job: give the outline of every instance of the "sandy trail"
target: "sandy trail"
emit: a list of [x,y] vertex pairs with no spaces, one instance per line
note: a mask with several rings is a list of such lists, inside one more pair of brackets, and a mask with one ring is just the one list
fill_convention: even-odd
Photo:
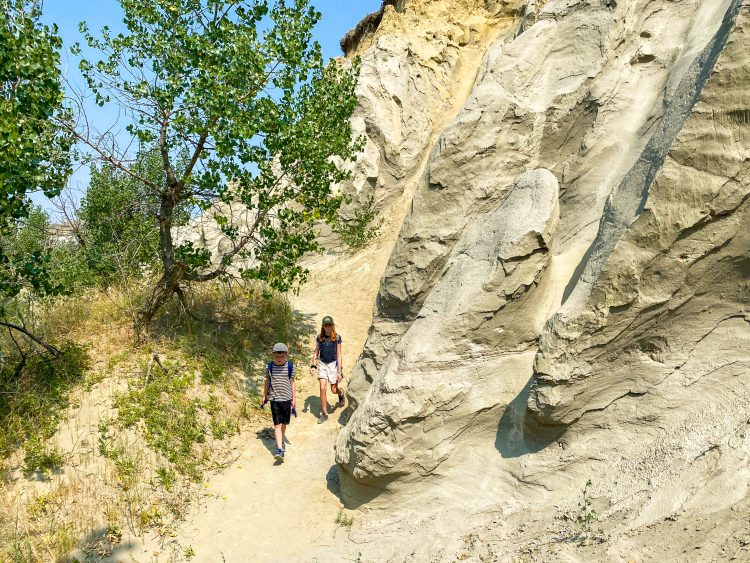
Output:
[[300,395],[301,403],[308,399],[308,412],[299,411],[299,416],[289,427],[286,461],[280,464],[274,462],[271,452],[276,447],[271,432],[262,432],[256,437],[249,433],[240,457],[230,470],[213,478],[208,488],[213,495],[181,531],[180,544],[194,548],[197,560],[237,562],[244,561],[309,561],[313,547],[324,547],[332,540],[338,526],[335,522],[341,506],[336,496],[329,489],[337,474],[331,471],[333,463],[333,446],[339,425],[334,414],[325,424],[318,424],[315,416],[319,411],[319,400],[312,393],[314,387],[310,379]]
[[[343,408],[330,410],[336,395],[328,394],[330,416],[327,422],[318,425],[317,418],[321,412],[317,379],[310,375],[307,358],[296,354],[295,365],[298,370],[297,419],[293,418],[287,432],[288,441],[286,459],[281,465],[275,462],[272,454],[276,449],[269,410],[264,411],[268,421],[260,432],[248,431],[241,436],[238,459],[222,473],[212,476],[205,486],[208,496],[202,499],[180,527],[174,545],[179,544],[179,554],[190,548],[195,554],[193,561],[239,562],[252,561],[343,561],[356,559],[356,552],[349,558],[342,551],[342,541],[336,541],[336,555],[327,550],[337,535],[347,533],[336,521],[343,506],[334,492],[339,484],[334,459],[334,441],[342,425],[340,419]],[[344,366],[347,374],[361,350],[371,321],[373,293],[381,272],[373,270],[373,250],[366,250],[355,255],[324,257],[311,267],[312,279],[292,302],[295,308],[316,331],[323,316],[332,314],[343,339]],[[169,546],[162,548],[148,540],[128,552],[124,559],[121,553],[114,559],[143,562],[168,560]],[[347,290],[331,292],[337,283]],[[346,511],[345,515],[350,518],[354,513]]]

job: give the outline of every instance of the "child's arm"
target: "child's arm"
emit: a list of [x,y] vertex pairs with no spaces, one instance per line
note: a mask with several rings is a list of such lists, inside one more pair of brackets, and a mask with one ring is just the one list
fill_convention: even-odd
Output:
[[264,379],[264,389],[262,397],[262,404],[265,403],[268,397],[270,378],[268,374],[267,373]]
[[293,377],[291,381],[292,391],[292,402],[291,404],[292,408],[296,409],[296,378]]
[[337,381],[341,380],[343,376],[342,351],[342,347],[340,335],[337,342],[337,362],[338,370]]
[[314,350],[313,355],[311,359],[310,374],[314,375],[313,371],[318,369],[318,364],[319,352],[320,352],[317,340],[317,337],[315,337],[313,349]]

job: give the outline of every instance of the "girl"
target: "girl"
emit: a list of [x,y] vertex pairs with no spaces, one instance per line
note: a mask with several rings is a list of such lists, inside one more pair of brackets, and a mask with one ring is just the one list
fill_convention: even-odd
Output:
[[345,404],[344,394],[338,385],[342,378],[343,371],[341,345],[341,336],[336,333],[334,321],[331,316],[325,316],[322,321],[321,331],[316,340],[315,350],[311,363],[311,374],[314,374],[314,370],[318,370],[318,377],[320,388],[320,397],[322,413],[318,421],[320,424],[328,419],[327,384],[331,384],[331,391],[337,394],[339,399],[337,407],[341,407]]

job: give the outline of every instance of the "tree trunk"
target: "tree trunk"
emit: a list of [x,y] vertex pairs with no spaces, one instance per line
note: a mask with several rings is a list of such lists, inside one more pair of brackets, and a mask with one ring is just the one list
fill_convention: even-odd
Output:
[[184,269],[176,264],[164,273],[159,281],[154,288],[146,303],[138,313],[135,320],[135,325],[136,333],[140,334],[144,331],[148,331],[149,325],[160,308],[171,298],[174,293],[180,291],[179,285],[184,276]]
[[176,262],[171,229],[174,210],[177,200],[176,192],[179,188],[174,179],[167,157],[165,155],[165,169],[169,179],[164,191],[161,196],[160,209],[158,217],[160,240],[160,248],[163,271],[162,277],[154,288],[148,300],[144,306],[138,313],[135,320],[135,331],[139,338],[143,331],[147,332],[150,324],[158,310],[171,298],[172,294],[179,290],[179,285],[185,276],[184,266]]

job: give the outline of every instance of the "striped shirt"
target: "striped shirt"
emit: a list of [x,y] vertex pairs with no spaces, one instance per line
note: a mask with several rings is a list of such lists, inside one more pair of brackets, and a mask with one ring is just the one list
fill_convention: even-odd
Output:
[[[266,379],[270,379],[269,399],[272,401],[292,401],[292,384],[289,375],[289,366],[287,361],[284,364],[280,365],[273,363],[270,371],[266,366]],[[292,365],[292,377],[294,377],[294,369]]]

